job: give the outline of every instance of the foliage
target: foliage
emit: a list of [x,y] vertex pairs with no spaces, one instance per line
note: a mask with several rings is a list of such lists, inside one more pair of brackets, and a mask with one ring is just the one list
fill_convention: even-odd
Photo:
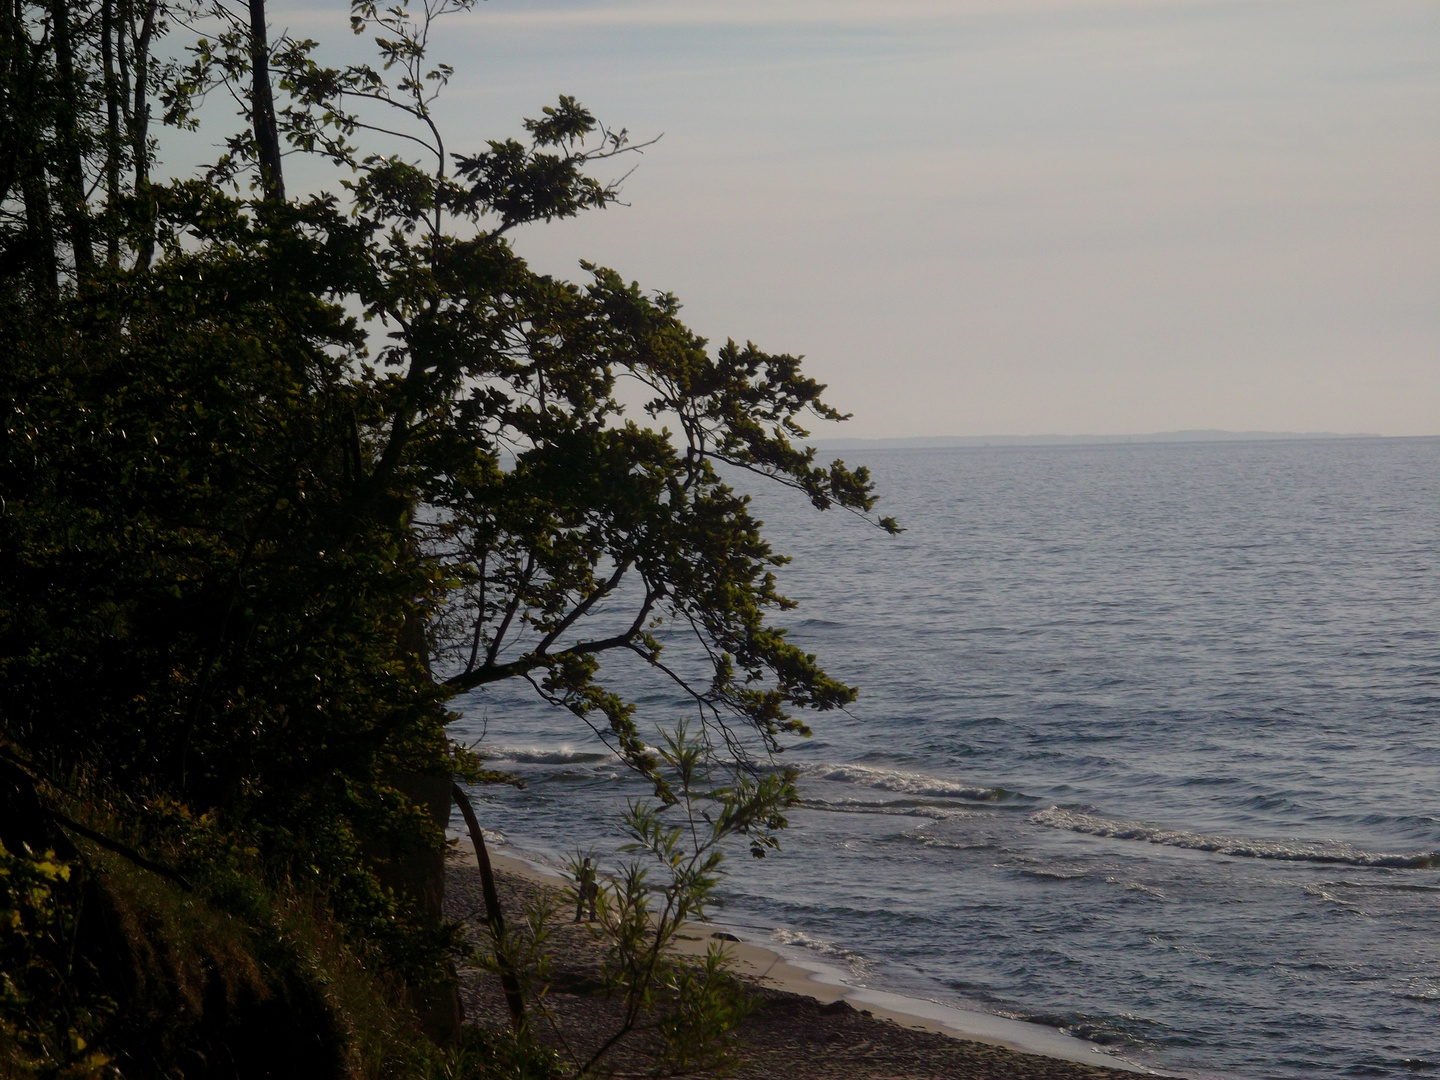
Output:
[[[508,921],[492,954],[481,959],[494,974],[517,973],[529,1007],[523,1024],[505,1038],[492,1032],[484,1046],[497,1076],[578,1077],[607,1074],[613,1054],[624,1053],[626,1069],[641,1067],[657,1076],[711,1073],[727,1064],[740,1025],[754,1005],[751,993],[728,972],[723,948],[714,941],[699,959],[676,948],[705,918],[719,880],[727,842],[749,832],[756,840],[783,825],[783,813],[791,801],[790,778],[779,773],[732,787],[711,787],[706,780],[714,770],[703,742],[690,738],[683,724],[657,753],[671,799],[633,801],[623,821],[630,840],[622,849],[635,857],[598,882],[591,860],[577,855],[569,870],[575,883],[559,908],[552,893],[541,890],[516,922]],[[603,957],[593,975],[553,970],[555,924],[574,902],[579,913],[593,896],[595,918],[584,924]],[[589,993],[613,1021],[597,1045],[574,1043],[553,1008],[552,990],[561,977],[570,992]]]
[[3,988],[0,1075],[161,1077],[227,1067],[238,1076],[271,1069],[279,1059],[308,1076],[417,1076],[440,1057],[415,1027],[400,983],[337,926],[325,897],[257,872],[258,849],[167,797],[138,801],[81,776],[64,789],[38,792],[80,834],[68,857],[3,854]]
[[512,1032],[471,1027],[467,1029],[459,1045],[451,1050],[444,1058],[432,1064],[423,1080],[545,1080],[560,1080],[564,1073],[558,1052],[543,1047],[529,1039],[516,1037]]
[[72,880],[78,867],[50,850],[37,854],[27,849],[13,854],[0,843],[0,1076],[45,1075],[70,1078],[100,1077],[111,1059],[89,1042],[114,1005],[103,997],[87,1001],[77,993],[70,972],[70,946],[75,930],[76,911]]
[[[621,849],[641,857],[629,862],[599,895],[600,931],[608,947],[603,973],[604,983],[623,1000],[623,1019],[611,1039],[581,1064],[580,1073],[592,1071],[606,1052],[644,1022],[654,1033],[656,1068],[678,1075],[723,1063],[739,1023],[749,1011],[749,998],[725,971],[721,948],[713,942],[699,964],[676,954],[675,947],[682,928],[705,917],[719,879],[726,841],[737,835],[749,836],[753,845],[763,848],[784,823],[782,813],[792,803],[791,776],[774,772],[756,781],[743,776],[730,786],[706,788],[709,765],[704,745],[690,738],[683,724],[658,752],[674,799],[632,802],[624,819],[629,842]],[[657,885],[651,882],[652,870],[662,878]]]
[[[419,992],[446,985],[453,934],[403,881],[398,852],[439,852],[444,837],[409,782],[422,777],[498,778],[445,738],[452,696],[516,678],[590,727],[654,784],[657,803],[632,806],[626,825],[662,880],[627,868],[606,902],[613,982],[632,1026],[652,1014],[671,1049],[719,1044],[729,1022],[714,961],[692,971],[668,960],[666,936],[704,910],[725,840],[745,836],[756,856],[773,847],[794,782],[770,757],[808,727],[792,711],[843,707],[856,694],[786,638],[775,570],[784,563],[721,470],[743,470],[791,487],[818,509],[846,508],[886,529],[864,469],[817,464],[802,419],[841,419],[795,358],[730,341],[714,349],[681,322],[679,302],[587,262],[580,283],[535,274],[515,249],[523,229],[615,203],[620,181],[597,179],[596,168],[643,148],[566,96],[524,125],[525,134],[454,155],[431,110],[452,69],[429,58],[435,20],[474,0],[427,0],[416,9],[353,3],[352,29],[374,37],[380,66],[325,67],[316,41],[268,37],[263,0],[16,0],[0,16],[0,732],[53,803],[75,775],[105,787],[113,814],[103,826],[205,883],[205,904],[251,927],[287,888],[312,899],[345,951]],[[228,97],[242,118],[204,181],[159,181],[151,118],[193,129]],[[608,659],[628,655],[690,703],[696,726],[655,753],[636,710],[639,684],[612,685]],[[332,191],[287,198],[284,157],[311,153],[337,166]],[[5,858],[13,881],[40,879],[54,807]],[[69,924],[53,888],[19,915],[31,945]],[[620,403],[639,388],[644,418],[630,417]],[[420,161],[362,146],[418,149]]]

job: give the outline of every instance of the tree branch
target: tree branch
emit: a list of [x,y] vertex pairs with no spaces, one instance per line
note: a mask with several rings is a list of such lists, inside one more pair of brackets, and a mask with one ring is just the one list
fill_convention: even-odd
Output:
[[459,692],[524,674],[568,658],[577,657],[629,646],[642,629],[660,595],[652,593],[647,598],[629,629],[610,637],[578,643],[574,646],[553,654],[529,653],[519,659],[503,664],[488,663],[474,671],[462,672],[445,680],[442,684]]

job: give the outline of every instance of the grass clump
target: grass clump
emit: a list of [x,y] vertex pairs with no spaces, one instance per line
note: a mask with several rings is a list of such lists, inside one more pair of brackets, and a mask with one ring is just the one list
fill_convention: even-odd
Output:
[[0,1078],[304,1076],[379,1079],[423,1076],[443,1055],[420,1030],[405,983],[366,953],[367,942],[354,940],[319,890],[304,891],[262,866],[257,849],[170,800],[109,799],[98,786],[89,784],[85,801],[64,799],[58,813],[71,823],[42,854],[21,843],[18,852],[0,845]]

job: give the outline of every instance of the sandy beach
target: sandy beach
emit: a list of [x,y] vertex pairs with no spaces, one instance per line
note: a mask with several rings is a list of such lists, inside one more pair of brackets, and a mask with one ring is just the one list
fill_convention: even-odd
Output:
[[[812,970],[758,944],[741,941],[721,928],[707,924],[686,928],[679,950],[701,956],[716,939],[722,942],[732,970],[755,987],[761,1003],[742,1028],[738,1056],[728,1074],[757,1080],[783,1072],[789,1080],[820,1080],[824,1078],[987,1078],[991,1080],[1122,1080],[1149,1071],[1114,1058],[1097,1047],[1046,1028],[894,994],[844,985],[822,970]],[[610,1011],[588,973],[598,964],[598,953],[584,927],[562,922],[553,941],[557,967],[549,999],[552,1020],[544,1039],[574,1052],[599,1041]],[[483,942],[484,906],[472,848],[461,840],[447,864],[447,915],[465,923],[474,942]],[[565,882],[518,859],[491,854],[503,909],[516,913],[540,891],[559,890]],[[485,971],[463,970],[461,976],[466,1022],[497,1027],[509,1022],[497,979]],[[622,1052],[615,1062],[619,1074],[641,1067]]]

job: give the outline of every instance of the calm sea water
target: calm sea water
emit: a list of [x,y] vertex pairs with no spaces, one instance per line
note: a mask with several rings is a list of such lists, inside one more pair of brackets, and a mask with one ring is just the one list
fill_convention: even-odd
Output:
[[[785,755],[801,769],[804,800],[776,858],[731,860],[722,919],[752,935],[845,968],[853,981],[1053,1025],[1153,1066],[1197,1076],[1286,1077],[1401,1076],[1440,1068],[1440,439],[870,451],[846,456],[869,465],[892,512],[909,530],[893,539],[769,490],[755,498],[777,547],[796,556],[783,585],[801,604],[792,635],[863,693],[848,713],[815,717],[816,735]],[[507,689],[463,700],[459,737],[476,737],[530,781],[526,791],[481,790],[487,823],[516,848],[556,860],[579,847],[614,848],[608,825],[636,784],[570,721]],[[658,688],[643,700],[657,721],[680,715]]]

